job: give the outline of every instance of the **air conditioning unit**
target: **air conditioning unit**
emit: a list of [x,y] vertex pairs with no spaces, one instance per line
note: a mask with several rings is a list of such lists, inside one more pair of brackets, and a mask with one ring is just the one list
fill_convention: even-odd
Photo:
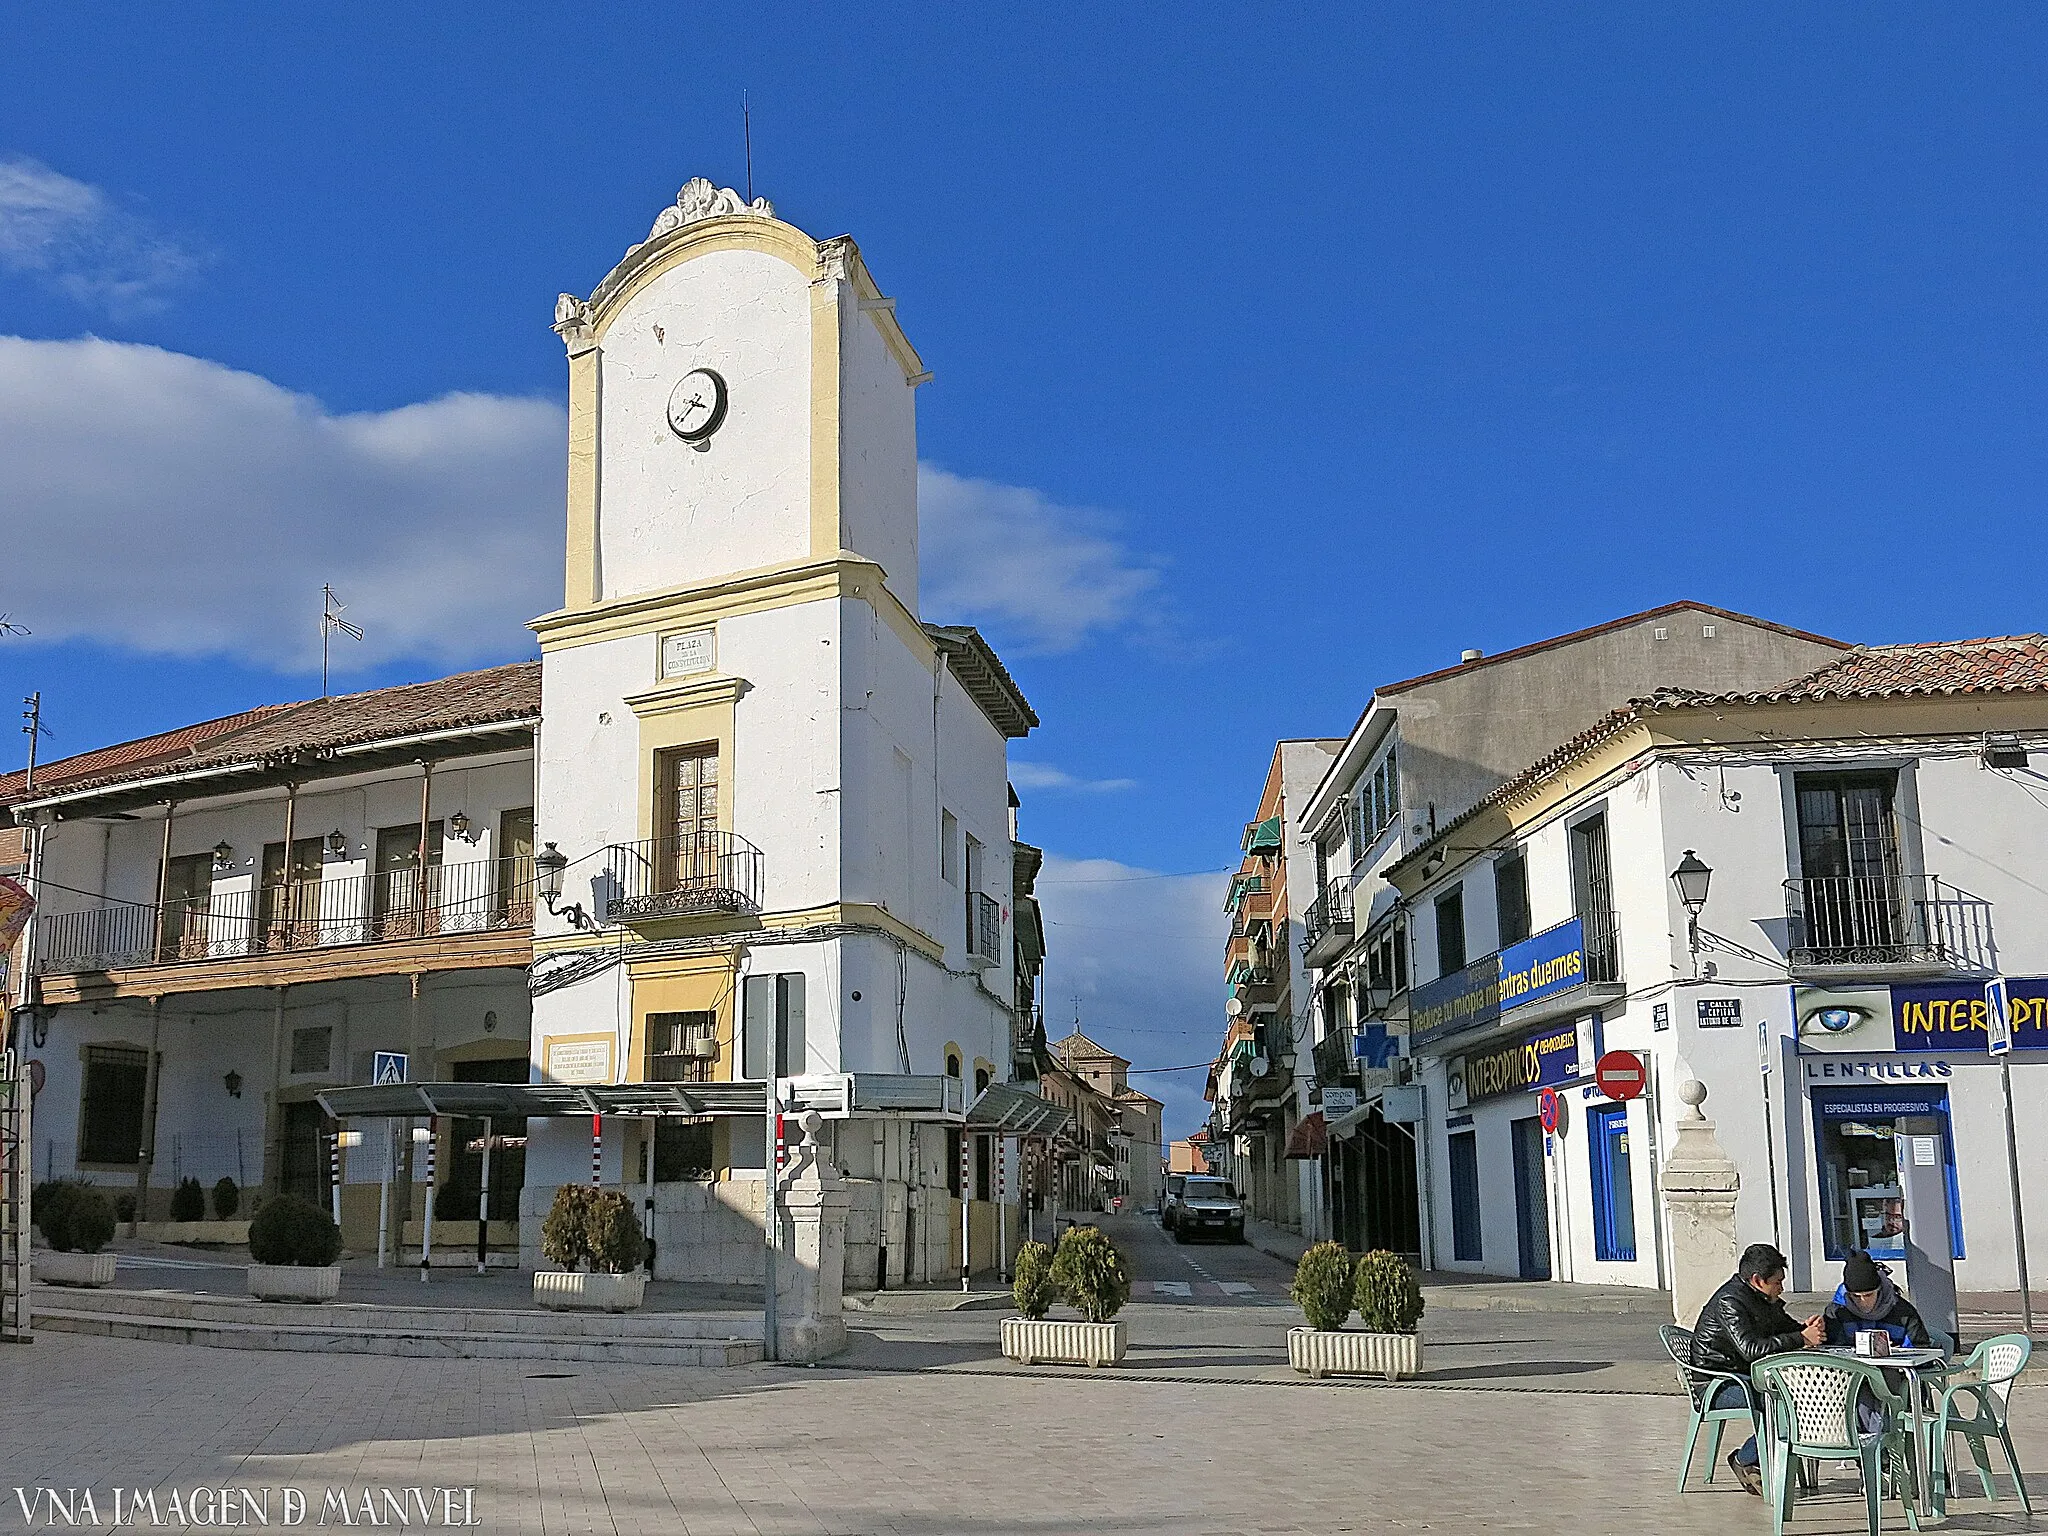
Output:
[[692,1030],[682,1042],[682,1053],[689,1057],[705,1060],[715,1060],[719,1054],[719,1045],[715,1032]]

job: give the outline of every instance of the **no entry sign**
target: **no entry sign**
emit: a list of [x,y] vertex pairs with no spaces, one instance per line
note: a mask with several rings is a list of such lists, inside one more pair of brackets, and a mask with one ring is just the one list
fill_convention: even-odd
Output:
[[1605,1053],[1598,1059],[1595,1069],[1595,1082],[1600,1091],[1612,1100],[1626,1101],[1642,1095],[1646,1085],[1646,1072],[1642,1059],[1632,1051],[1614,1050]]

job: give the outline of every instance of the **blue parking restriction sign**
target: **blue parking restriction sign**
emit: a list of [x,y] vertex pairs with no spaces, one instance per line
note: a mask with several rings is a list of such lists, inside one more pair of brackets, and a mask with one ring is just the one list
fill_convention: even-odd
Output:
[[393,1086],[404,1085],[407,1081],[408,1056],[404,1053],[379,1051],[374,1053],[371,1080],[373,1086]]
[[2012,1049],[2012,1029],[2008,981],[2000,976],[1988,982],[1985,989],[1987,1043],[1989,1052],[1993,1057],[2007,1053]]

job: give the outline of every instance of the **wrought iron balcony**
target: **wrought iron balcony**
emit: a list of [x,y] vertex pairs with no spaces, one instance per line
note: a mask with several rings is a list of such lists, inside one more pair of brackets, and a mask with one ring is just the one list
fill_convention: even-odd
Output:
[[342,877],[304,878],[158,904],[106,902],[78,911],[43,914],[37,921],[33,967],[35,974],[67,975],[499,930],[531,929],[536,885],[532,857],[525,856]]
[[602,879],[610,886],[601,906],[606,920],[623,923],[675,917],[755,914],[761,910],[762,854],[756,846],[734,833],[718,830],[612,845],[608,850]]
[[1348,881],[1341,880],[1331,883],[1303,915],[1304,939],[1303,948],[1308,964],[1317,967],[1332,959],[1348,945],[1354,933],[1353,900]]
[[1992,968],[1991,904],[1930,876],[1874,875],[1793,879],[1785,882],[1789,931],[1788,963],[1796,969],[1873,968],[1987,971]]

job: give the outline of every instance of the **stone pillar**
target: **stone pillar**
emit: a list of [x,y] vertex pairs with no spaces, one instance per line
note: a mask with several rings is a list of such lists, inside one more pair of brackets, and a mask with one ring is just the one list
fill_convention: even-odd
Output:
[[1670,1232],[1673,1311],[1679,1325],[1692,1329],[1708,1298],[1735,1272],[1737,1261],[1735,1213],[1740,1177],[1736,1166],[1720,1146],[1712,1123],[1700,1109],[1708,1093],[1704,1084],[1690,1079],[1680,1084],[1677,1094],[1686,1107],[1679,1116],[1672,1151],[1662,1170],[1662,1190]]
[[813,1363],[837,1353],[847,1345],[847,1333],[842,1313],[847,1212],[852,1196],[838,1170],[817,1142],[824,1118],[811,1110],[799,1118],[804,1140],[793,1154],[781,1197],[793,1233],[788,1259],[778,1263],[776,1286],[780,1359],[795,1363]]

